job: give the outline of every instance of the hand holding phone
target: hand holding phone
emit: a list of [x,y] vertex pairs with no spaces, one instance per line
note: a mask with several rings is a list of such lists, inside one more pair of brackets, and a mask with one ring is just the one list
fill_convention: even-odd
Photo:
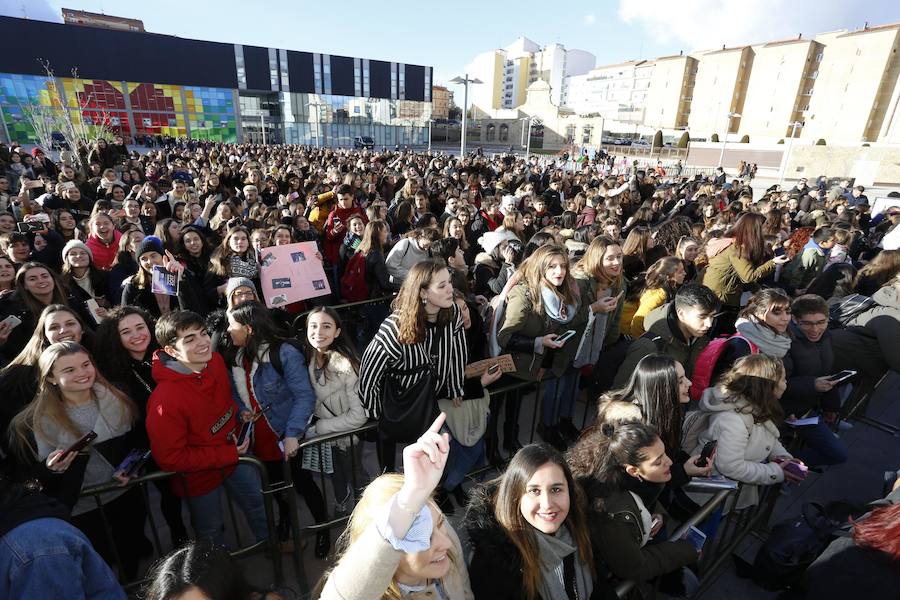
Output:
[[576,334],[576,330],[568,330],[560,335],[556,337],[555,341],[561,345],[565,344],[569,340]]
[[696,460],[694,464],[699,467],[706,467],[717,446],[717,440],[712,440],[705,444],[701,451],[700,457]]
[[858,372],[854,370],[844,370],[825,378],[835,384],[854,377]]

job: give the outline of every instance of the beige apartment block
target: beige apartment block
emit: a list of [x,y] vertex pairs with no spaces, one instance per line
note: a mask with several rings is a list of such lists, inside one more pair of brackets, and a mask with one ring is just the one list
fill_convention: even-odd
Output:
[[[738,134],[750,136],[751,143],[755,137],[777,141],[791,135],[791,123],[803,123],[803,111],[807,109],[812,95],[822,57],[823,44],[812,40],[794,39],[767,43],[753,48],[755,54],[751,71]],[[801,136],[802,127],[797,127],[796,136]]]
[[698,59],[688,56],[676,55],[655,59],[653,73],[647,93],[645,104],[644,125],[661,129],[682,129],[687,127],[690,111],[691,99],[694,94],[694,86],[698,65]]
[[900,143],[900,115],[898,109],[900,62],[900,22],[851,32],[837,32],[820,36],[815,39],[824,43],[821,62],[805,120],[802,137],[813,142],[823,138],[827,144],[837,143],[884,142]]
[[727,118],[728,113],[743,114],[747,90],[754,57],[754,51],[749,45],[706,52],[698,56],[699,62],[690,109],[688,124],[692,137],[710,139],[715,133],[723,140],[726,123],[730,124],[729,132],[735,132],[739,130],[741,117]]
[[437,119],[449,119],[449,110],[453,94],[445,86],[432,86],[432,118]]

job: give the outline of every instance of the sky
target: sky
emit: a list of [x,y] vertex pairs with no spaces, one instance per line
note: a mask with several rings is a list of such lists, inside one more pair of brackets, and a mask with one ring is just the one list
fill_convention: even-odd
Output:
[[[593,53],[600,65],[707,49],[796,37],[800,33],[810,37],[822,32],[900,22],[900,0],[609,0],[575,3],[537,2],[530,0],[511,2],[459,0],[441,3],[425,0],[311,2],[307,0],[218,0],[211,2],[176,0],[0,0],[0,14],[61,22],[61,6],[142,20],[147,31],[189,38],[289,49],[434,66],[434,84],[446,85],[451,78],[465,73],[465,68],[478,53],[506,46],[522,35],[541,45],[555,43]],[[461,86],[450,86],[456,93],[457,104],[462,100]]]

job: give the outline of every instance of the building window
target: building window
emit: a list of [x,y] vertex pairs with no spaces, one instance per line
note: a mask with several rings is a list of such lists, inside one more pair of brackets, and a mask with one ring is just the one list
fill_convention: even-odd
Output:
[[504,123],[500,125],[499,132],[499,141],[504,142],[508,141],[509,133],[509,129],[508,125]]
[[405,65],[406,64],[402,63],[398,65],[399,67],[399,81],[398,98],[404,101],[405,97]]
[[486,137],[486,141],[494,141],[495,139],[495,127],[492,123],[487,126]]
[[330,55],[324,54],[326,55],[322,55],[323,61],[323,94],[332,94],[331,75]]
[[290,91],[290,87],[288,67],[287,51],[283,49],[279,49],[279,57],[280,75],[282,91]]
[[234,44],[235,60],[238,84],[238,89],[247,89],[246,70],[244,61],[243,48],[240,44]]
[[321,54],[313,54],[314,78],[314,87],[315,93],[320,94],[322,93],[322,82],[321,59]]
[[270,89],[273,91],[279,91],[279,75],[277,53],[276,49],[270,48],[268,50],[270,77]]
[[592,129],[591,125],[585,125],[582,130],[582,144],[591,144]]
[[363,90],[362,94],[365,98],[370,96],[370,79],[369,60],[364,58],[362,62],[363,70]]

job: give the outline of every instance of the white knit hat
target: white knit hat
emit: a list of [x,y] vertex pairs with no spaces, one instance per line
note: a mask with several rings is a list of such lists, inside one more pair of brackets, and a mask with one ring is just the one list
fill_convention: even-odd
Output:
[[73,239],[66,243],[62,251],[62,258],[65,262],[68,253],[73,249],[79,248],[85,251],[88,255],[93,264],[94,258],[91,249],[83,242],[77,239]]

